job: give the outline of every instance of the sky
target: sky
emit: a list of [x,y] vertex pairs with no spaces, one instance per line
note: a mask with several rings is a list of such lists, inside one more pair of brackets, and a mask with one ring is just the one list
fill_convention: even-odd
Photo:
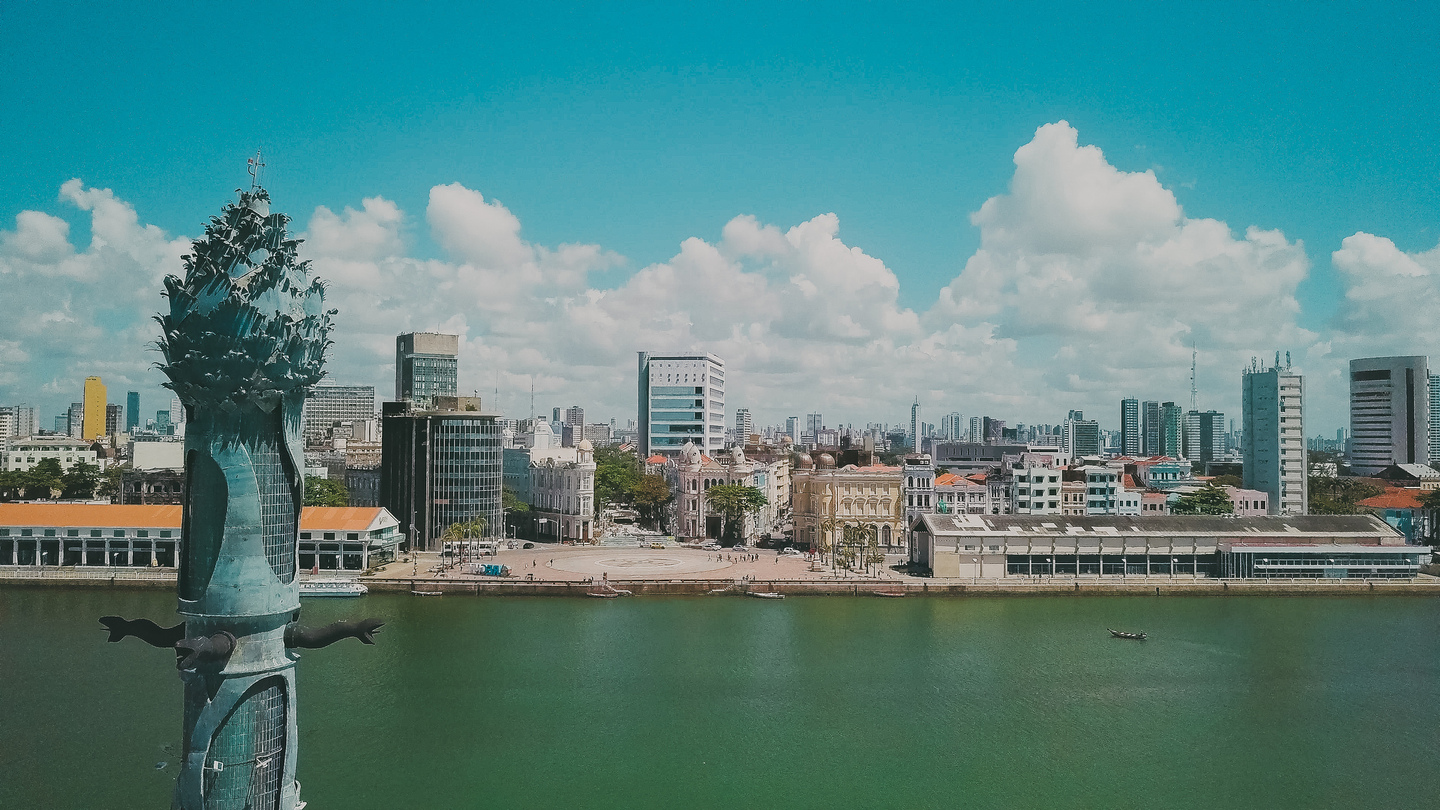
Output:
[[1189,402],[1192,349],[1201,406],[1239,417],[1240,368],[1287,351],[1307,380],[1307,433],[1331,435],[1347,421],[1346,362],[1360,356],[1440,353],[1431,317],[1440,301],[1440,13],[1424,4],[1001,4],[967,5],[811,4],[279,4],[67,5],[0,3],[0,110],[0,404],[34,403],[45,427],[98,373],[117,402],[138,389],[148,418],[168,403],[152,347],[163,276],[181,273],[189,242],[249,178],[244,161],[261,147],[274,209],[287,212],[339,315],[329,377],[392,392],[394,334],[421,329],[462,334],[460,385],[512,417],[559,406],[582,404],[591,419],[633,419],[636,351],[712,351],[727,361],[727,409],[749,407],[761,426],[818,410],[828,424],[905,421],[917,397],[928,422],[950,412],[1053,424],[1075,408],[1115,429],[1121,397]]

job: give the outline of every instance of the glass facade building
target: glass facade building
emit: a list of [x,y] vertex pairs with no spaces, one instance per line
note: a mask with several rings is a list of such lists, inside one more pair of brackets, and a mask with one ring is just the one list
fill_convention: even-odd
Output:
[[658,454],[677,455],[686,442],[693,442],[702,452],[713,453],[723,449],[725,440],[724,379],[724,362],[711,354],[663,356],[640,352],[638,376],[638,408],[641,457]]
[[380,496],[381,504],[399,520],[401,529],[418,550],[438,549],[441,537],[450,525],[484,519],[484,538],[497,538],[503,535],[502,491],[503,473],[500,429],[495,415],[472,411],[413,411],[404,403],[384,403]]
[[459,336],[434,333],[408,333],[397,336],[396,349],[396,401],[410,400],[423,407],[428,407],[440,396],[457,396]]

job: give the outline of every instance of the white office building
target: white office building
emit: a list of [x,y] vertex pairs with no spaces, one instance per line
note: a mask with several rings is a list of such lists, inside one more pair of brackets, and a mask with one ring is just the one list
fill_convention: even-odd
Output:
[[1244,447],[1243,456],[1243,480],[1245,489],[1258,490],[1268,494],[1272,514],[1303,515],[1308,511],[1307,482],[1307,448],[1305,439],[1303,410],[1304,388],[1303,376],[1286,368],[1261,369],[1253,366],[1242,375],[1242,395]]
[[660,355],[640,351],[638,374],[638,440],[641,459],[656,454],[677,456],[686,442],[693,442],[705,452],[719,452],[725,445],[724,361],[712,354]]
[[376,397],[374,385],[332,385],[320,384],[313,388],[305,401],[303,415],[303,438],[307,447],[326,444],[331,437],[331,429],[339,422],[362,422],[376,419]]
[[1426,356],[1400,356],[1358,359],[1350,361],[1350,420],[1351,436],[1350,467],[1355,475],[1373,475],[1394,464],[1426,463],[1430,455],[1429,436],[1430,402],[1428,365]]

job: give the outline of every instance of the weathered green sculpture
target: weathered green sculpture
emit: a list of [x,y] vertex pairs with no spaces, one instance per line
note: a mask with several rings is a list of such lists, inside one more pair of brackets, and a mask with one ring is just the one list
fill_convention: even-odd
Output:
[[256,185],[214,217],[185,260],[185,277],[165,279],[170,312],[160,317],[162,368],[186,410],[185,487],[179,584],[179,612],[186,622],[171,629],[105,616],[112,642],[131,634],[157,646],[174,646],[185,689],[183,760],[173,806],[182,810],[272,808],[287,810],[301,806],[296,772],[295,647],[317,647],[351,635],[369,644],[380,622],[371,620],[314,630],[298,627],[297,532],[303,493],[302,407],[308,390],[321,378],[333,311],[323,309],[324,288],[295,253],[299,242],[286,235],[287,216],[270,213],[268,192]]

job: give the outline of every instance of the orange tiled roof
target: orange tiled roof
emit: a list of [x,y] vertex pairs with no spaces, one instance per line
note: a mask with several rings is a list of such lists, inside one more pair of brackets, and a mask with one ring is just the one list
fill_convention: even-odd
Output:
[[[181,525],[182,507],[178,505],[126,505],[59,503],[0,503],[0,526],[115,528],[137,527],[178,529]],[[299,527],[306,530],[360,531],[369,528],[381,511],[381,507],[303,507]]]
[[181,524],[182,507],[178,505],[126,505],[59,503],[0,503],[0,525],[10,526],[115,528],[140,527],[179,528]]
[[937,486],[947,486],[956,483],[960,478],[960,477],[952,473],[947,472],[937,477],[933,483]]
[[667,457],[661,454],[656,454],[646,459],[646,463],[651,464],[663,464],[668,461]]
[[1424,508],[1418,498],[1418,491],[1407,489],[1390,489],[1385,492],[1374,497],[1358,501],[1356,505],[1372,508],[1417,509]]
[[1136,485],[1132,476],[1128,474],[1124,474],[1122,477],[1122,481],[1125,488],[1130,489],[1135,489]]
[[374,523],[381,511],[381,507],[303,507],[300,520],[300,530],[365,531]]

